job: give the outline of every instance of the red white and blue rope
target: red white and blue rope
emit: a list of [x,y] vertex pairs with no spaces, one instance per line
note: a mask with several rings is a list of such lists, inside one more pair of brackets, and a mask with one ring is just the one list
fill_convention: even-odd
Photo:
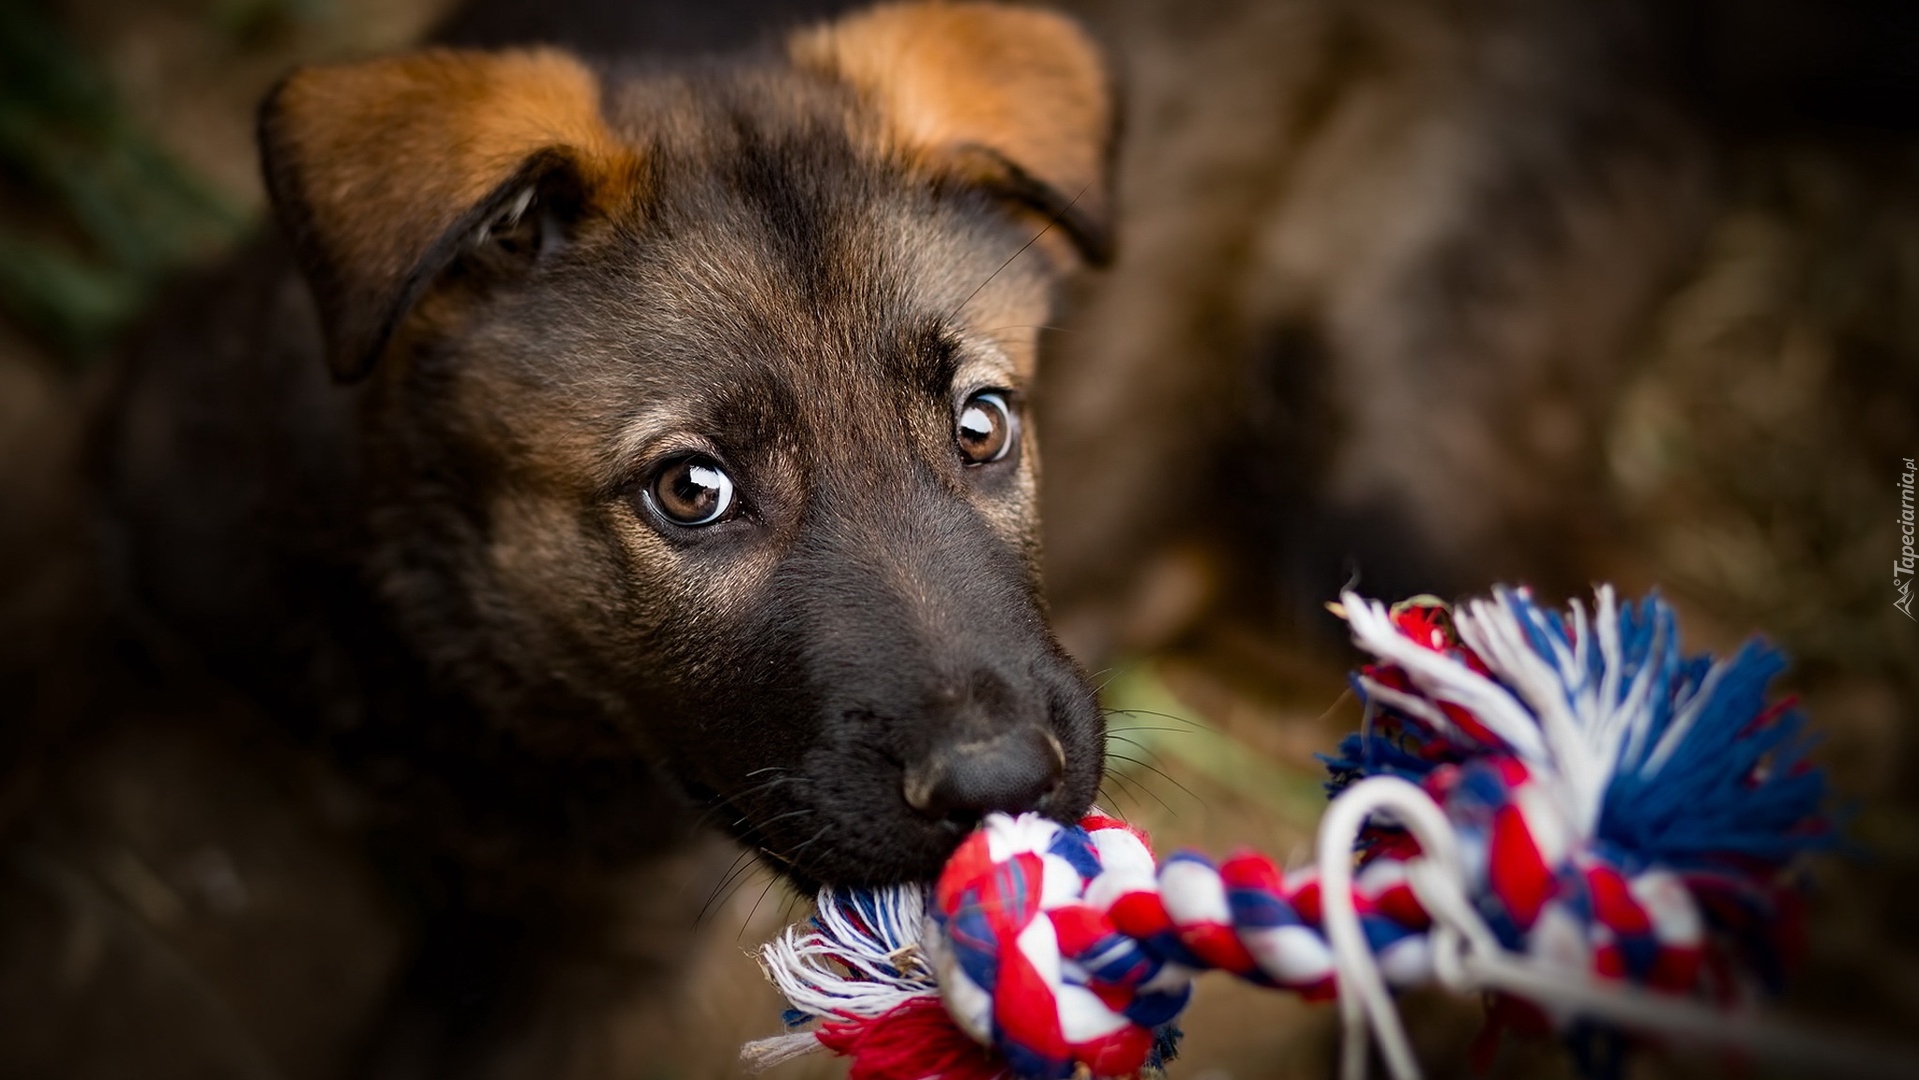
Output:
[[993,816],[956,851],[936,885],[820,894],[818,916],[763,948],[762,966],[791,1004],[788,1034],[748,1045],[745,1057],[761,1067],[820,1047],[851,1056],[853,1080],[1127,1077],[1170,1057],[1194,975],[1212,968],[1311,998],[1337,998],[1347,1028],[1346,1075],[1359,1076],[1369,1033],[1396,1078],[1419,1075],[1388,990],[1435,983],[1497,995],[1500,1017],[1605,1042],[1622,1028],[1722,1041],[1830,1062],[1834,1047],[1739,1020],[1758,987],[1775,984],[1797,912],[1794,865],[1801,854],[1834,843],[1822,776],[1805,762],[1804,720],[1787,704],[1767,704],[1767,685],[1784,663],[1759,641],[1722,661],[1682,655],[1671,610],[1655,596],[1622,606],[1602,587],[1594,611],[1546,612],[1518,589],[1451,610],[1432,602],[1387,607],[1345,594],[1342,607],[1358,645],[1375,658],[1353,678],[1365,706],[1363,726],[1328,759],[1332,795],[1315,866],[1288,872],[1250,851],[1216,864],[1187,851],[1156,862],[1143,832],[1099,815],[1069,827],[1033,816]]

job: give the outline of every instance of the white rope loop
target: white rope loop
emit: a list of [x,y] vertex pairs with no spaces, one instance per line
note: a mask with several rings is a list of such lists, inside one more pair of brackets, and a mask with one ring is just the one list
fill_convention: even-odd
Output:
[[1444,810],[1420,788],[1400,778],[1380,776],[1356,782],[1334,800],[1322,820],[1317,843],[1325,929],[1334,954],[1342,1029],[1341,1080],[1364,1080],[1369,1029],[1393,1080],[1419,1080],[1422,1074],[1393,1001],[1365,939],[1351,889],[1353,852],[1370,817],[1384,814],[1418,841],[1422,854],[1406,862],[1407,881],[1433,921],[1430,940],[1434,971],[1443,986],[1460,993],[1504,992],[1569,1016],[1574,1015],[1681,1044],[1734,1051],[1752,1059],[1809,1070],[1808,1074],[1893,1080],[1919,1077],[1919,1058],[1891,1047],[1811,1033],[1749,1009],[1736,1012],[1623,982],[1603,981],[1505,949],[1468,899],[1458,837]]

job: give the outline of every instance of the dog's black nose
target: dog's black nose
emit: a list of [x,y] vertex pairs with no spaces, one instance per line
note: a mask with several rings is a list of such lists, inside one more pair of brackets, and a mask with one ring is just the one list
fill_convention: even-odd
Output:
[[970,827],[988,812],[1019,813],[1035,809],[1061,786],[1064,773],[1064,754],[1058,739],[1038,727],[1027,726],[983,740],[945,744],[934,749],[925,760],[905,771],[904,791],[907,802],[926,817]]

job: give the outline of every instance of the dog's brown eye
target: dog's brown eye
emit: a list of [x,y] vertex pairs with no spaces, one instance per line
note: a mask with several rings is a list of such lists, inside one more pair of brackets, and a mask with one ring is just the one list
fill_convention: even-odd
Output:
[[1004,459],[1016,443],[1014,416],[1002,393],[995,391],[984,391],[971,396],[962,407],[956,426],[956,440],[964,460],[970,465],[982,465]]
[[667,462],[644,488],[645,499],[657,514],[678,525],[697,526],[712,524],[726,517],[733,508],[735,497],[733,481],[714,459],[705,455],[695,454]]

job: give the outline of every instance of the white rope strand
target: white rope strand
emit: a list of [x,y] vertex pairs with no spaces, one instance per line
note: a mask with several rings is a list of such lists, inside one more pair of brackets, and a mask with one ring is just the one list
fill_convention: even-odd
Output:
[[1421,1073],[1391,997],[1361,927],[1352,892],[1353,851],[1370,815],[1388,810],[1396,822],[1410,830],[1422,845],[1423,859],[1433,859],[1457,880],[1461,871],[1456,839],[1440,808],[1418,787],[1398,777],[1376,776],[1352,784],[1330,803],[1318,833],[1318,865],[1324,926],[1332,951],[1343,1032],[1341,1075],[1344,1080],[1364,1080],[1366,1060],[1366,1035],[1368,1023],[1394,1080],[1419,1080]]
[[1369,1027],[1393,1080],[1419,1080],[1421,1073],[1394,1003],[1365,940],[1352,893],[1352,851],[1370,816],[1385,812],[1418,842],[1422,855],[1406,862],[1407,881],[1433,922],[1431,941],[1434,970],[1443,985],[1459,993],[1504,992],[1568,1015],[1578,1015],[1678,1043],[1732,1050],[1758,1061],[1808,1070],[1809,1075],[1858,1077],[1862,1080],[1919,1080],[1919,1059],[1908,1051],[1807,1031],[1754,1011],[1730,1013],[1707,1004],[1621,982],[1604,982],[1504,949],[1466,895],[1458,836],[1443,810],[1420,788],[1397,777],[1377,776],[1353,784],[1329,805],[1318,836],[1318,858],[1324,926],[1333,953],[1343,1034],[1341,1080],[1364,1080]]

